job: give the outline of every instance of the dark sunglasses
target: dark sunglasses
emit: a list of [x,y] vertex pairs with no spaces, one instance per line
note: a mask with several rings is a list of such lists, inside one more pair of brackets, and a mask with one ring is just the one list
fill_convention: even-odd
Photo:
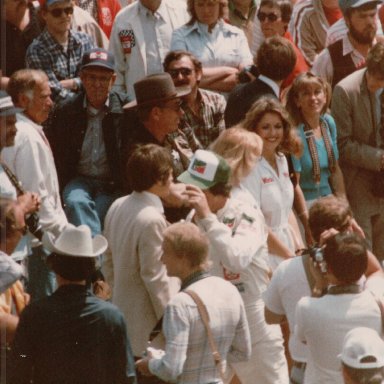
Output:
[[74,10],[74,9],[71,5],[70,7],[62,8],[56,8],[48,11],[53,17],[57,18],[61,17],[62,13],[64,13],[68,16],[73,14]]
[[179,75],[180,74],[183,76],[187,76],[191,75],[191,74],[193,70],[189,68],[181,68],[177,69],[170,69],[167,71],[171,76],[173,78],[177,78]]
[[270,13],[258,12],[257,17],[260,22],[264,22],[267,18],[269,22],[274,22],[278,20],[280,18],[274,13]]

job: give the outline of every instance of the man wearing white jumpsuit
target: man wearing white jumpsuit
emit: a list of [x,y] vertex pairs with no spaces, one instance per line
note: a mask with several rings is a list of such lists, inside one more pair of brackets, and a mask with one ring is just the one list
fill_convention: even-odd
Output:
[[231,186],[228,182],[230,174],[229,166],[224,159],[210,151],[198,150],[192,159],[188,170],[179,176],[178,180],[187,184],[186,191],[190,205],[195,211],[194,221],[207,235],[210,241],[210,256],[213,262],[212,273],[229,281],[237,287],[243,299],[250,328],[252,344],[252,356],[249,361],[235,364],[232,367],[243,384],[261,383],[266,384],[289,384],[287,366],[280,327],[266,324],[264,316],[264,304],[261,296],[269,281],[269,274],[266,226],[261,211],[239,200],[230,198]]

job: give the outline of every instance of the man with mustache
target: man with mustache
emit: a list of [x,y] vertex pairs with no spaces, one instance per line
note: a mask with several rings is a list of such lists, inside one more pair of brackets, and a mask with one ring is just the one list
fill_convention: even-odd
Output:
[[226,105],[226,100],[221,94],[199,88],[199,84],[202,76],[202,64],[190,52],[180,50],[169,52],[165,58],[164,63],[164,71],[170,74],[175,86],[191,86],[191,93],[182,98],[182,109],[184,113],[181,119],[180,127],[187,137],[193,135],[198,141],[202,148],[207,148],[219,135],[225,128],[224,113]]
[[330,45],[319,54],[314,63],[312,68],[312,72],[328,81],[333,87],[341,80],[353,72],[365,66],[366,57],[370,49],[374,44],[377,30],[377,5],[382,1],[372,0],[355,0],[351,1],[343,0],[339,0],[339,6],[344,16],[345,22],[348,28],[348,33],[341,39]]

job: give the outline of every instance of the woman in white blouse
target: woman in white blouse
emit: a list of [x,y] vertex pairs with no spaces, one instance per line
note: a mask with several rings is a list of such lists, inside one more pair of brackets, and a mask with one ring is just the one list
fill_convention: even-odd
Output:
[[203,65],[203,76],[200,85],[203,88],[209,89],[220,92],[230,92],[238,82],[238,74],[244,67],[252,64],[253,60],[245,34],[242,30],[225,22],[224,19],[227,12],[227,0],[187,0],[188,11],[191,16],[190,21],[185,25],[177,29],[173,33],[171,43],[171,50],[186,50],[191,52]]

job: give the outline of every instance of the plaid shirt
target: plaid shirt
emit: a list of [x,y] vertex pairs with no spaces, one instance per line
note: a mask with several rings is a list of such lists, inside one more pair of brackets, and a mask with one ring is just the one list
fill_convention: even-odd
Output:
[[[165,355],[153,358],[149,362],[149,370],[164,381],[182,384],[211,383],[222,383],[209,346],[206,330],[196,305],[190,296],[183,292],[179,293],[171,299],[165,310],[163,322],[163,331],[166,341]],[[233,363],[248,360],[251,352],[251,345],[248,325],[243,302],[236,287],[220,278],[211,276],[190,285],[187,289],[194,291],[198,294],[205,305],[209,314],[211,330],[219,352],[224,363]]]
[[68,39],[68,49],[66,53],[62,46],[49,33],[46,28],[32,43],[27,50],[26,59],[26,64],[27,68],[38,69],[43,70],[48,76],[53,99],[57,99],[59,97],[64,98],[72,92],[61,85],[59,81],[77,77],[80,69],[80,65],[83,54],[94,47],[93,40],[89,36],[82,32],[70,31]]
[[198,89],[198,97],[200,105],[198,115],[196,115],[184,101],[182,108],[184,112],[184,116],[182,117],[180,125],[181,129],[188,138],[193,134],[200,143],[203,148],[207,148],[219,135],[221,131],[225,131],[224,113],[226,106],[226,100],[221,94],[201,89]]

